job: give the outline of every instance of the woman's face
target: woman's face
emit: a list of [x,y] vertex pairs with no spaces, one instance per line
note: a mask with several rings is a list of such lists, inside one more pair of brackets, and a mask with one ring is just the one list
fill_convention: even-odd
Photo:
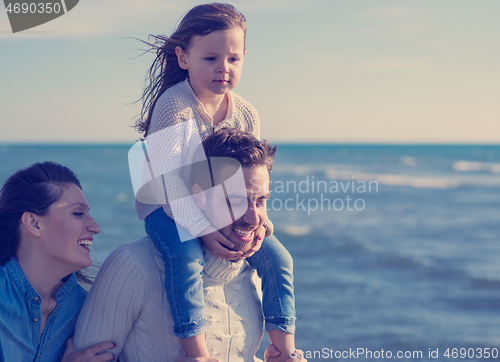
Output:
[[38,226],[41,232],[42,253],[41,257],[47,257],[54,268],[59,268],[70,273],[88,267],[92,263],[89,255],[90,251],[89,246],[92,245],[93,235],[99,233],[100,229],[97,223],[89,214],[89,206],[80,188],[74,184],[68,184],[62,187],[64,191],[60,199],[50,206],[48,213],[44,216],[39,217]]

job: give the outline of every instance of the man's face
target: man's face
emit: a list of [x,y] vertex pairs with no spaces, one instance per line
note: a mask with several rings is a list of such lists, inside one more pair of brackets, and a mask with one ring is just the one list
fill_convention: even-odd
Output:
[[[221,193],[223,192],[207,194],[206,203],[204,210],[206,216],[213,225],[228,225],[219,227],[219,231],[229,239],[234,245],[233,250],[240,250],[244,253],[248,252],[256,243],[257,230],[262,227],[267,218],[266,201],[270,197],[269,186],[270,177],[266,166],[259,166],[257,167],[242,167],[243,174],[246,188],[246,194],[237,187],[230,187],[229,181],[225,183],[227,194]],[[227,213],[228,206],[233,215],[243,215],[229,225],[220,218],[228,219],[223,215]]]

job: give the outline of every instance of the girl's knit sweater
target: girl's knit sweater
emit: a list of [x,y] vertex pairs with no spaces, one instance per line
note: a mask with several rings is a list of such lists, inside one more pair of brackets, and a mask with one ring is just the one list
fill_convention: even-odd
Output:
[[[136,205],[135,210],[141,221],[158,208],[163,207],[166,214],[189,232],[194,237],[211,224],[191,199],[191,190],[187,187],[181,174],[182,169],[194,162],[193,157],[202,141],[219,128],[227,127],[239,129],[253,134],[256,138],[260,140],[260,123],[258,113],[251,104],[235,93],[227,92],[228,108],[225,119],[214,127],[212,119],[194,93],[187,79],[166,90],[158,99],[154,107],[150,126],[147,137],[147,150],[149,161],[148,166],[138,165],[142,170],[142,181],[145,185],[136,196]],[[182,203],[173,210],[171,203],[175,200],[183,199]],[[153,175],[143,176],[152,171]]]

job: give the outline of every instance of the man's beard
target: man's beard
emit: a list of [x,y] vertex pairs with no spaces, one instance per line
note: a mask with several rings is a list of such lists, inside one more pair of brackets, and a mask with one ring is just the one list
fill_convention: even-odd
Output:
[[[257,234],[256,232],[258,229],[254,231],[254,237],[252,242],[248,243],[243,243],[239,242],[239,245],[235,245],[231,250],[236,251],[243,251],[244,254],[254,247],[257,243]],[[232,240],[229,240],[234,244],[236,243]],[[242,250],[245,249],[247,250]]]

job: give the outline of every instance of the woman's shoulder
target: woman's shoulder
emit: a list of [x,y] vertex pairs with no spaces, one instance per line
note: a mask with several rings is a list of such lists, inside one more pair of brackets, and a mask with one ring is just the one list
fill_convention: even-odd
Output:
[[0,279],[4,284],[10,281],[14,282],[17,284],[24,285],[29,284],[16,258],[12,256],[12,258],[0,267]]
[[0,290],[5,288],[5,286],[8,280],[7,269],[6,271],[6,266],[5,264],[0,267]]
[[56,300],[59,304],[62,300],[66,300],[65,304],[71,308],[68,309],[73,310],[77,315],[84,302],[88,291],[91,287],[91,285],[83,285],[79,282],[75,272],[69,276],[64,285],[58,291],[56,296]]
[[6,272],[5,268],[6,268],[5,264],[1,266],[0,267],[0,278],[2,278],[2,279],[6,277]]

